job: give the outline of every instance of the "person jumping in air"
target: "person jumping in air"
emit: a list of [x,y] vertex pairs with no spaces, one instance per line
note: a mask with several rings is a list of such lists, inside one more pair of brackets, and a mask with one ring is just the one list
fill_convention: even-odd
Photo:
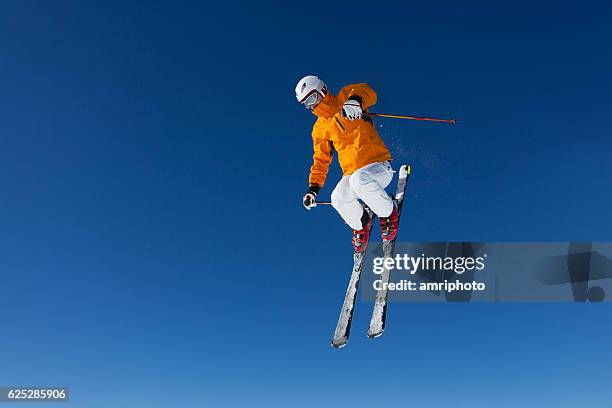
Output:
[[381,235],[383,240],[392,241],[397,234],[398,224],[398,215],[397,206],[385,190],[393,178],[393,171],[390,164],[392,157],[388,149],[377,132],[370,117],[364,114],[368,108],[376,103],[377,96],[374,90],[365,83],[348,85],[342,88],[337,95],[332,95],[324,82],[315,76],[309,75],[299,81],[295,90],[297,100],[312,112],[317,118],[312,131],[312,136],[314,149],[313,164],[310,170],[308,191],[303,198],[303,206],[309,210],[316,205],[316,197],[324,184],[334,151],[338,152],[338,160],[343,172],[343,176],[331,194],[332,205],[344,220],[353,230],[353,244],[355,251],[361,252],[366,249],[372,225],[372,219],[359,200],[363,201],[380,219]]

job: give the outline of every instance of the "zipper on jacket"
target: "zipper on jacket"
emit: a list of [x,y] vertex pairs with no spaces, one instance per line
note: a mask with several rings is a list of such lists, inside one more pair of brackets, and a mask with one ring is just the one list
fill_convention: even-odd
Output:
[[344,127],[336,116],[334,116],[335,119],[337,123],[340,127],[343,130],[341,131],[345,131],[345,128]]

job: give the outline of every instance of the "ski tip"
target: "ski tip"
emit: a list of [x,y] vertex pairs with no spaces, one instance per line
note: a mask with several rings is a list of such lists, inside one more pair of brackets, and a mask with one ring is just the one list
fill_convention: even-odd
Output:
[[382,331],[372,332],[368,332],[367,334],[368,338],[376,338],[381,336],[384,332],[384,330],[380,330]]
[[348,339],[344,338],[340,339],[333,339],[331,343],[331,346],[334,348],[339,349],[337,348],[342,348],[345,346],[346,346]]
[[410,174],[411,170],[411,169],[410,165],[402,165],[399,171],[399,178],[405,178]]

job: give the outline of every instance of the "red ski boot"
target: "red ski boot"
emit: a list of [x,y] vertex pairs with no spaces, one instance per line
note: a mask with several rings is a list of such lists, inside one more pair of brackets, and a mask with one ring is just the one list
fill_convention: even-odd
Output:
[[368,243],[372,226],[372,218],[368,213],[364,211],[368,218],[368,219],[363,229],[359,230],[353,230],[353,235],[352,242],[355,252],[363,252],[366,250]]
[[387,217],[381,217],[380,222],[381,236],[383,241],[392,241],[396,238],[398,230],[398,223],[399,221],[397,205],[394,200],[394,207],[392,213]]

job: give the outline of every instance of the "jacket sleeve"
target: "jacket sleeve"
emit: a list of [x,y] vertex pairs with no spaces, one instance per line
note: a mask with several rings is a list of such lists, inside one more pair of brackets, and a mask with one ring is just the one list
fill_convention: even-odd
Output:
[[331,161],[332,161],[333,153],[331,142],[324,131],[315,125],[312,134],[314,154],[313,155],[313,165],[311,166],[309,178],[309,185],[314,186],[323,187]]
[[354,84],[346,86],[342,90],[344,94],[346,99],[357,99],[361,104],[364,110],[373,105],[377,103],[377,95],[375,91],[368,85],[364,83]]

